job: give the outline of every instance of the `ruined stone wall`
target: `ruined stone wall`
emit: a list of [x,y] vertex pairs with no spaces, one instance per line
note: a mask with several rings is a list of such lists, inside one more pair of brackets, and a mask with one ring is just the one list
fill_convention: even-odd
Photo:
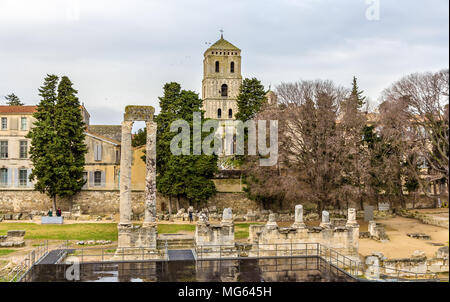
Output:
[[[119,214],[119,203],[120,197],[119,190],[87,190],[80,192],[71,198],[58,198],[57,205],[64,211],[70,211],[75,205],[79,205],[82,214],[97,215]],[[50,199],[47,195],[31,190],[0,190],[0,213],[30,213],[34,211],[47,211],[53,205]],[[258,207],[258,203],[250,200],[245,197],[245,193],[226,193],[220,192],[210,199],[205,206],[215,206],[219,209],[230,207],[238,213],[246,213],[250,209],[256,210]],[[138,216],[144,213],[144,190],[140,191],[132,191],[132,206],[133,214]],[[157,211],[161,213],[162,209],[168,211],[168,198],[158,194],[157,197]],[[187,209],[189,205],[187,200],[181,200],[180,207]],[[173,213],[176,213],[175,200],[172,200]]]

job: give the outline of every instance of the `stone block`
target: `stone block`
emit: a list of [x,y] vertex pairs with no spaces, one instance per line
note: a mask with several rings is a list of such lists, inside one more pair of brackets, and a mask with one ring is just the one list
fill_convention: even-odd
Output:
[[51,216],[53,217],[47,216],[42,216],[41,219],[41,224],[63,224],[64,222],[64,220],[62,216]]

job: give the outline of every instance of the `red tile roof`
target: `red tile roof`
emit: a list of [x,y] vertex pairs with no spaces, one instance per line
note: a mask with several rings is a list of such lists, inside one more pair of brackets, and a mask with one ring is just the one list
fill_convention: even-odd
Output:
[[0,105],[0,115],[1,113],[8,114],[13,114],[18,113],[16,114],[25,113],[34,113],[36,110],[37,106],[12,106]]

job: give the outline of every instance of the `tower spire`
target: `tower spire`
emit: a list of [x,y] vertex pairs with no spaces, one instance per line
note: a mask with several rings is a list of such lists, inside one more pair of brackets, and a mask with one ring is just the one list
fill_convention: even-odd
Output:
[[223,39],[223,31],[224,33],[223,29],[218,30],[221,32],[221,39]]

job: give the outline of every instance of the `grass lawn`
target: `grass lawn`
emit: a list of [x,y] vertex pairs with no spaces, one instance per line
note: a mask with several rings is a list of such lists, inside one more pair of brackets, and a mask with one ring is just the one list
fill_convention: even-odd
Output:
[[195,230],[195,224],[158,224],[158,233],[177,233],[181,231],[190,232],[194,232]]
[[[61,225],[43,225],[31,223],[0,223],[0,234],[6,234],[8,230],[26,230],[25,239],[56,240],[106,240],[117,241],[117,224],[113,223],[104,223],[100,224],[96,223],[85,223]],[[195,232],[195,224],[158,224],[158,233],[176,233],[182,231]]]
[[[45,225],[30,223],[0,223],[0,234],[6,234],[8,230],[26,230],[25,239],[50,240],[106,240],[117,241],[117,224],[113,223],[85,223],[61,225]],[[158,224],[158,233],[195,232],[195,224]],[[258,223],[239,223],[235,225],[235,239],[244,239],[248,237],[249,233],[249,225]]]
[[31,223],[0,223],[0,234],[6,234],[7,230],[26,230],[25,239],[57,240],[108,240],[117,241],[117,224],[113,223],[102,224],[90,223],[71,224],[63,225],[43,225]]
[[0,256],[5,256],[16,251],[17,250],[11,249],[0,249]]
[[249,235],[249,226],[252,225],[259,225],[262,223],[238,223],[236,224],[235,225],[235,239],[247,239]]

